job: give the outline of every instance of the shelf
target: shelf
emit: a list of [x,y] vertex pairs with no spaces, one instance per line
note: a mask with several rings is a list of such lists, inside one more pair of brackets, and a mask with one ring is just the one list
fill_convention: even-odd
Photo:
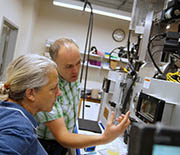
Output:
[[[90,57],[93,57],[100,58],[100,59],[104,57],[102,56],[101,56],[94,54],[89,54]],[[80,54],[84,55],[84,53],[80,52]],[[87,52],[86,55],[88,55]]]
[[101,66],[99,66],[88,64],[88,66],[94,68],[101,69]]
[[[111,60],[120,61],[126,63],[128,63],[128,59],[126,58],[122,58],[114,59],[116,58],[111,58]],[[104,58],[108,60],[110,59],[106,57],[105,57]]]
[[[109,71],[111,69],[107,66],[97,66],[89,64],[88,63],[88,67],[99,69],[101,69]],[[84,65],[85,66],[87,66],[86,62]],[[82,66],[82,63],[81,64]]]
[[106,70],[110,70],[110,68],[106,66],[103,66],[102,69]]
[[[120,59],[119,58],[115,59],[116,58],[111,58],[111,60],[120,61]],[[104,56],[104,60],[105,59],[109,60],[109,58]]]
[[[126,58],[111,58],[111,60],[120,61],[126,63],[128,63],[128,59]],[[93,57],[103,59],[109,60],[109,58],[104,56],[100,56],[95,54],[90,54],[90,57]],[[83,54],[85,53],[80,52],[80,54],[84,55]],[[87,55],[87,54],[86,53],[86,55]]]
[[[88,64],[88,67],[99,69],[101,69],[101,66],[99,66]],[[85,61],[84,66],[87,66],[87,63]],[[82,63],[81,64],[82,66]]]
[[102,58],[104,56],[100,56],[95,54],[90,54],[90,56],[95,57]]
[[[101,62],[101,65],[102,66],[95,65],[93,64],[97,64],[96,63],[90,62],[92,63],[88,63],[88,67],[90,68],[101,69],[107,71],[112,70],[108,67],[110,66],[107,64],[109,62],[109,58],[104,56],[100,56],[95,54],[90,54],[90,61],[94,60],[100,62],[100,63],[98,63],[100,65],[100,64]],[[126,58],[111,58],[111,60],[117,61],[117,63],[122,65],[122,63],[123,63],[127,64],[128,63],[128,59]],[[81,57],[85,54],[81,52]],[[85,62],[84,66],[87,66],[87,62]],[[87,57],[87,54],[86,55]]]
[[125,63],[129,63],[128,59],[126,58],[121,58],[120,61]]

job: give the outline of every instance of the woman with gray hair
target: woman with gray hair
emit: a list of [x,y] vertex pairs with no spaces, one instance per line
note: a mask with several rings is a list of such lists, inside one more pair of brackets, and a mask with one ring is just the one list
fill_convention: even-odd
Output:
[[60,91],[58,87],[58,78],[57,67],[55,63],[49,59],[45,57],[34,54],[29,54],[21,56],[8,65],[6,72],[6,77],[7,81],[3,84],[0,85],[0,134],[0,154],[7,154],[38,155],[42,155],[47,154],[46,152],[39,142],[37,138],[36,131],[37,123],[33,117],[37,112],[42,111],[50,112],[56,99],[56,97],[60,95]]

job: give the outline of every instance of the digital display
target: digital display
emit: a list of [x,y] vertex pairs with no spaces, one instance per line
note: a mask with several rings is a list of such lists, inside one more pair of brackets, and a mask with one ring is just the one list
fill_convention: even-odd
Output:
[[146,123],[148,122],[149,123],[153,123],[153,124],[159,121],[161,121],[163,113],[165,102],[164,100],[149,95],[141,92],[139,96],[139,97],[136,109],[136,116],[140,118],[140,119]]
[[157,104],[152,102],[151,101],[144,98],[143,97],[141,104],[140,112],[151,120],[153,121],[155,115],[156,109]]
[[153,150],[152,155],[180,155],[180,146],[176,146],[164,145],[155,144],[153,147]]

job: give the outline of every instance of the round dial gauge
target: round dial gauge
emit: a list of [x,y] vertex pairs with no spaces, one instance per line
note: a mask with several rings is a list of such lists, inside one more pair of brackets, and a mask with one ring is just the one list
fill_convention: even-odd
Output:
[[113,39],[118,42],[120,42],[124,40],[125,38],[125,32],[121,29],[115,29],[112,34]]

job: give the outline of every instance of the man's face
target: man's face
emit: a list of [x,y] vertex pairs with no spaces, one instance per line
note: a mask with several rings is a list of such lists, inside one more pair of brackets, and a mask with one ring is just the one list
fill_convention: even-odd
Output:
[[62,78],[67,81],[70,82],[74,82],[78,79],[81,63],[80,53],[78,48],[73,44],[68,44],[68,45],[61,47],[61,48],[58,52],[57,59],[56,57],[56,62],[58,66],[58,71]]

